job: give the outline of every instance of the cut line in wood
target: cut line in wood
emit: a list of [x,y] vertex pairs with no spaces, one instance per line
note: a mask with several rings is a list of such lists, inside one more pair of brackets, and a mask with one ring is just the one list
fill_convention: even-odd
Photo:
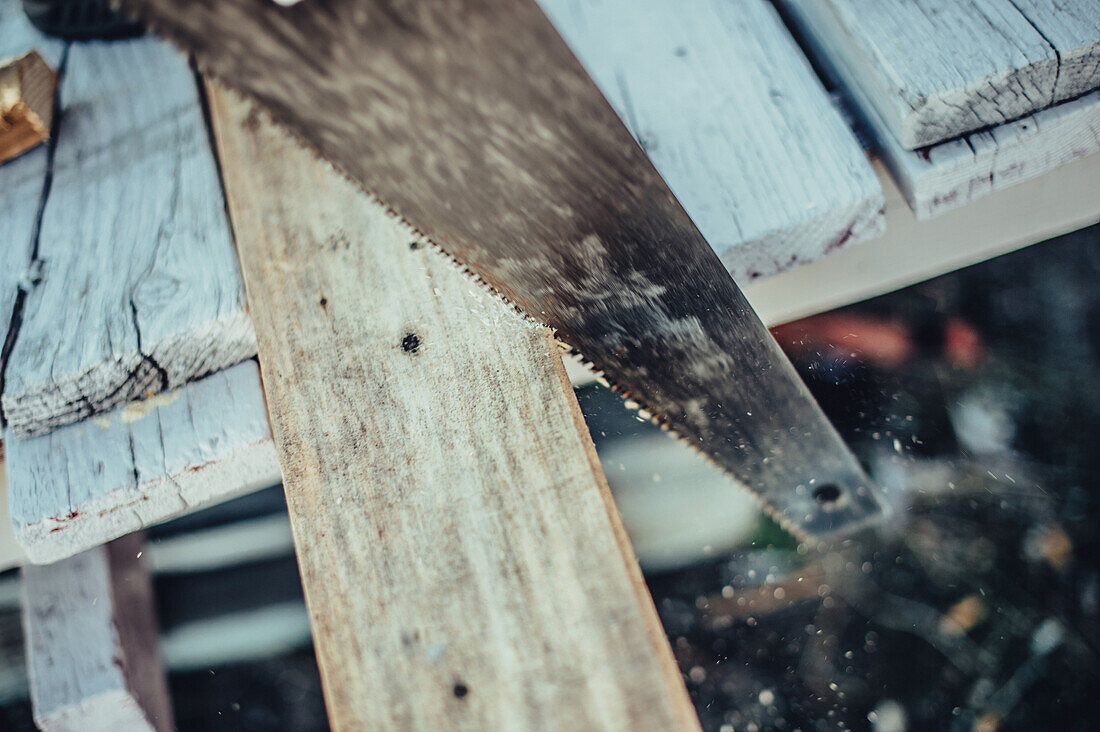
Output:
[[1100,85],[1100,0],[931,0],[779,0],[817,54],[827,60],[848,87],[857,87],[902,147],[910,150],[939,143],[976,130],[1010,121],[1094,90]]
[[132,536],[45,567],[25,567],[22,576],[26,654],[35,724],[45,732],[112,732],[144,730],[166,732],[174,729],[168,688],[158,651],[159,646],[151,582],[140,562],[141,537]]
[[[255,349],[220,186],[193,73],[185,57],[154,37],[131,40],[71,44],[60,88],[61,123],[52,160],[52,184],[42,212],[39,239],[11,243],[36,255],[28,267],[37,273],[18,317],[14,346],[5,364],[3,407],[9,429],[16,435],[38,434],[148,394],[164,390],[253,356]],[[14,204],[38,213],[32,190]]]
[[21,438],[9,433],[5,440],[11,520],[17,540],[33,563],[49,563],[199,507],[280,482],[279,468],[267,420],[257,364],[251,360],[187,385],[40,436]]
[[765,0],[707,0],[690,4],[690,10],[674,0],[638,3],[627,0],[539,0],[541,4],[739,284],[810,262],[837,248],[883,233],[883,191],[852,133],[831,104],[817,77],[775,12]]
[[331,724],[336,730],[424,728],[696,729],[697,721],[607,488],[550,329],[533,324],[475,282],[308,151],[299,148],[253,108],[215,86],[210,88],[210,108],[259,345],[272,424],[285,474],[284,484]]

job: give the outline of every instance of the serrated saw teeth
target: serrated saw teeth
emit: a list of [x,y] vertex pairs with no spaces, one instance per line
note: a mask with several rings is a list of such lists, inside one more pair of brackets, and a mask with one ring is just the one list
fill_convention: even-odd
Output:
[[120,0],[120,5],[195,55],[201,68],[266,108],[277,122],[428,241],[455,259],[468,274],[583,354],[618,392],[633,400],[651,419],[691,444],[752,492],[778,522],[801,538],[838,536],[874,520],[883,513],[870,482],[690,218],[534,0],[420,0],[410,3],[331,0],[284,7],[267,0]]

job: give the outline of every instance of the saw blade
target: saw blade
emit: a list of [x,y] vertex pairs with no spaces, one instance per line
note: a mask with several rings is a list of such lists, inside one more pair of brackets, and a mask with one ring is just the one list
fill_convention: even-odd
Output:
[[310,0],[288,7],[266,0],[123,0],[123,6],[194,54],[204,70],[252,98],[327,160],[525,313],[549,325],[619,389],[757,493],[782,523],[803,536],[823,537],[864,524],[881,511],[866,476],[680,204],[534,0]]

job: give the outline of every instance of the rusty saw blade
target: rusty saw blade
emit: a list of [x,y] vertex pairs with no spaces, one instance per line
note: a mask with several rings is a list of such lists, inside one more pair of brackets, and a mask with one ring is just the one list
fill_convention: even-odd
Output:
[[308,0],[286,8],[269,0],[122,0],[122,6],[193,53],[204,70],[264,105],[272,115],[347,175],[527,314],[557,329],[558,336],[597,366],[614,385],[756,492],[782,523],[803,536],[823,537],[865,523],[881,511],[866,477],[699,231],[534,0]]

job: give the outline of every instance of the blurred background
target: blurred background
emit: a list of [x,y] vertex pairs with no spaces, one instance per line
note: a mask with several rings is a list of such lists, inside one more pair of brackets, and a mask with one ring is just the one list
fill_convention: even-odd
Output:
[[[624,407],[618,397],[596,383],[578,389],[578,396],[697,711],[707,730],[1093,730],[1100,721],[1095,700],[1100,690],[1100,566],[1097,553],[1100,402],[1100,226],[1094,226],[894,293],[776,328],[775,334],[828,414],[885,490],[895,513],[886,525],[827,554],[808,550],[758,513],[754,503],[697,455]],[[146,558],[155,574],[157,604],[177,721],[180,730],[323,730],[327,725],[281,490],[275,487],[151,529]],[[31,730],[15,572],[0,575],[0,730]]]

